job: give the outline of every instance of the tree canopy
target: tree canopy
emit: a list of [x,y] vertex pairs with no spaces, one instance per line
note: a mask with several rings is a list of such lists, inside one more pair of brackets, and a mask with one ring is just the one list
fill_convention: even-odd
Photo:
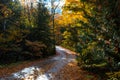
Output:
[[0,64],[4,64],[18,61],[25,60],[34,59],[44,57],[51,55],[55,53],[52,47],[53,45],[50,27],[49,25],[50,21],[50,15],[48,11],[43,4],[38,4],[38,7],[34,8],[35,7],[27,8],[26,8],[20,4],[21,3],[17,0],[13,2],[14,1],[3,0],[0,3]]
[[96,64],[109,60],[106,58],[110,58],[116,63],[118,63],[120,60],[120,35],[119,37],[120,30],[119,26],[120,26],[120,5],[119,7],[120,1],[118,0],[66,0],[65,6],[64,6],[63,10],[63,14],[60,19],[56,19],[57,23],[56,25],[60,27],[59,29],[55,29],[61,33],[62,34],[58,34],[63,38],[57,38],[58,40],[61,39],[61,41],[62,45],[77,52],[79,56],[78,55],[78,60],[81,64],[81,60],[84,64]]

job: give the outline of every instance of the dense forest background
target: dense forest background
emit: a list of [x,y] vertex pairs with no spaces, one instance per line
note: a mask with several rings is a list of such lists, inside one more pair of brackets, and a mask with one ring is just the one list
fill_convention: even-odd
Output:
[[48,11],[47,8],[45,8],[43,4],[39,3],[37,8],[33,7],[31,3],[31,6],[22,6],[18,0],[15,0],[14,2],[11,0],[0,0],[0,64],[4,64],[11,63],[19,61],[35,59],[49,56],[55,53],[53,42],[53,39],[50,25],[50,18],[51,16]]
[[120,0],[66,0],[65,6],[64,7],[62,16],[61,16],[57,19],[56,20],[56,39],[57,44],[59,44],[76,52],[77,52],[77,58],[79,65],[90,67],[97,67],[96,71],[103,71],[98,69],[99,67],[106,68],[104,71],[107,69],[111,70],[115,70],[119,68],[120,56],[120,14]]
[[[115,71],[119,71],[120,67],[120,0],[66,0],[65,5],[64,4],[62,15],[54,13],[52,16],[45,6],[43,4],[39,3],[37,8],[33,8],[32,3],[30,7],[29,6],[23,7],[20,3],[19,1],[5,0],[1,0],[0,3],[0,65],[3,64],[13,63],[14,62],[26,60],[30,60],[49,56],[55,54],[55,43],[62,46],[72,50],[76,52],[77,53],[77,57],[78,65],[92,71],[98,72],[103,71],[109,71],[113,72]],[[113,74],[115,78],[120,79],[120,72]],[[53,21],[53,26],[51,21],[53,20],[52,17],[54,17],[56,21]],[[50,28],[54,26],[55,24],[55,26],[54,30]],[[113,76],[110,76],[111,80],[115,80],[111,78]],[[101,72],[103,77],[103,72]],[[54,39],[55,36],[55,41]]]

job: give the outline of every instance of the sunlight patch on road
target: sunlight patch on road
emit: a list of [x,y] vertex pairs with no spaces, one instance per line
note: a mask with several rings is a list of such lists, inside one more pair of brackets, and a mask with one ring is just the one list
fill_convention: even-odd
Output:
[[65,60],[68,59],[64,57],[60,59]]
[[75,55],[76,53],[67,49],[65,49],[59,46],[56,46],[56,50],[63,51],[67,53],[67,54],[71,54]]
[[[47,60],[48,61],[44,61],[42,64],[43,64],[43,67],[46,66],[48,66],[49,67],[49,65],[54,66],[49,68],[46,72],[44,67],[43,69],[42,66],[41,67],[39,63],[38,65],[40,66],[35,65],[37,66],[33,66],[26,68],[25,68],[22,70],[18,72],[14,73],[10,76],[9,77],[1,78],[4,80],[50,80],[54,78],[55,77],[54,74],[58,72],[62,69],[65,64],[66,66],[69,62],[73,62],[77,60],[75,60],[75,55],[71,54],[71,51],[68,50],[59,46],[56,46],[56,50],[59,54],[59,55]],[[44,65],[45,64],[47,65]]]
[[53,77],[52,76],[51,74],[46,74],[38,76],[36,80],[49,80]]
[[57,46],[56,47],[57,50],[61,50],[64,51],[66,49],[61,48],[63,47]]
[[42,74],[42,73],[41,69],[34,66],[32,67],[26,68],[20,71],[21,72],[13,73],[13,76],[14,78],[25,79],[25,80],[35,78],[33,77],[41,74]]
[[48,73],[46,73],[44,74],[42,70],[43,69],[38,68],[34,66],[32,67],[26,68],[20,71],[21,72],[13,73],[13,77],[16,79],[19,79],[22,80],[20,79],[25,80],[50,80],[52,78],[52,74]]

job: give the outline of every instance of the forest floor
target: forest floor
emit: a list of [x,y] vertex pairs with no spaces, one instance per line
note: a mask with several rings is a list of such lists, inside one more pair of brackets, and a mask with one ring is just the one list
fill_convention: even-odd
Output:
[[100,80],[98,75],[92,73],[84,70],[80,68],[77,64],[76,58],[76,54],[73,52],[64,48],[57,46],[56,49],[57,55],[56,55],[52,57],[50,57],[46,59],[39,60],[28,62],[24,62],[21,64],[16,65],[3,68],[0,68],[0,80]]

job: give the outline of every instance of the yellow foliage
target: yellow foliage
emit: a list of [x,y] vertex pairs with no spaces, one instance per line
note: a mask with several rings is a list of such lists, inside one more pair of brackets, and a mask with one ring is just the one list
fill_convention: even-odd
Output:
[[[89,22],[87,18],[84,17],[84,15],[85,15],[83,11],[79,10],[76,12],[74,12],[71,10],[64,8],[63,11],[62,15],[60,16],[61,17],[55,20],[57,24],[57,28],[59,26],[67,26],[68,28],[69,25],[73,25],[77,23],[76,21],[84,21],[84,23],[88,23]],[[84,4],[78,0],[66,0],[65,7],[68,6],[72,6],[72,5],[76,8],[80,9],[85,7],[85,8],[87,12],[87,13],[91,14],[90,11],[92,7],[90,8],[89,6],[85,6],[85,4]],[[80,24],[76,24],[79,26],[80,26]]]
[[65,39],[66,39],[70,38],[71,34],[70,32],[65,31],[63,35]]
[[3,15],[2,16],[0,15],[1,16],[0,19],[5,18],[7,18],[11,16],[12,12],[13,11],[6,6],[2,4],[0,4],[0,8],[1,6],[0,11]]

